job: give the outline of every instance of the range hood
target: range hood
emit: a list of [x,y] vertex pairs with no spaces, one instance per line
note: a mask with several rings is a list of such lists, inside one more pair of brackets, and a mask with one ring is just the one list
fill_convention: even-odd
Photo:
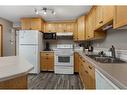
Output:
[[56,33],[57,39],[66,40],[68,40],[71,39],[69,40],[73,39],[73,32],[58,32]]

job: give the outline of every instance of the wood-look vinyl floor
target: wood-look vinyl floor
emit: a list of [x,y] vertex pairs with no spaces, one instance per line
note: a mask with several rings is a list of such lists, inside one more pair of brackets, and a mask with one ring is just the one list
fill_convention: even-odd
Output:
[[81,83],[81,81],[78,74],[70,75],[66,75],[56,74],[52,72],[41,72],[40,74],[36,75],[28,75],[28,89],[83,89],[83,87]]

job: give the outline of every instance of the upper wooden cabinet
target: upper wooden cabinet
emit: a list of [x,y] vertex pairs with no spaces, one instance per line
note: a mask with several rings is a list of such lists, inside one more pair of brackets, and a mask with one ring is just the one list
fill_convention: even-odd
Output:
[[77,29],[78,41],[86,40],[85,39],[85,27],[86,29],[85,22],[85,16],[80,16],[82,17],[78,18],[77,22],[77,26],[78,30]]
[[86,40],[91,39],[94,37],[94,33],[95,21],[95,8],[93,8],[93,10],[92,8],[86,17]]
[[74,32],[75,30],[75,23],[73,22],[52,22],[50,23],[46,23],[45,27],[45,31],[43,32]]
[[103,24],[105,24],[113,20],[114,7],[115,6],[103,6]]
[[95,15],[95,23],[97,24],[95,24],[97,28],[101,26],[103,23],[103,7],[101,6],[97,6],[95,10],[96,15],[95,13],[96,17]]
[[114,13],[114,28],[119,28],[123,26],[127,25],[127,6],[115,6]]
[[113,20],[113,18],[114,6],[96,6],[95,11],[95,17],[96,15],[95,20],[95,27],[96,25],[95,30],[108,23]]
[[26,30],[36,30],[43,31],[43,25],[44,27],[43,20],[40,18],[21,18],[21,29]]
[[95,27],[95,7],[93,7],[87,15],[86,18],[86,40],[100,39],[105,38],[106,34],[106,32],[104,31],[99,31],[101,30],[97,31],[94,31]]

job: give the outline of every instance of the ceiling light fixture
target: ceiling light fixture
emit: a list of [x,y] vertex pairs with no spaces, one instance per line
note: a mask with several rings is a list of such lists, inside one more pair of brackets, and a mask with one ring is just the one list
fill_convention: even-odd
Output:
[[41,8],[40,10],[35,8],[35,12],[38,16],[38,14],[42,14],[43,12],[44,15],[49,14],[55,15],[57,13],[53,10],[55,9],[45,8]]

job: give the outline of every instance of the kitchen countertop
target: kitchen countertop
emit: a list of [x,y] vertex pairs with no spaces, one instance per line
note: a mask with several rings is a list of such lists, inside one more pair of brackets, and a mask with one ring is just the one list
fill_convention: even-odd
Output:
[[110,63],[100,63],[96,61],[85,55],[85,53],[81,51],[75,51],[79,53],[79,55],[81,55],[85,60],[94,65],[96,69],[97,69],[105,76],[110,80],[117,86],[121,89],[127,89],[127,74],[126,76],[127,72],[127,63],[112,63],[114,64]]
[[50,51],[40,51],[43,52],[55,52],[52,50]]
[[28,74],[28,73],[31,69],[32,71],[33,65],[31,65],[28,61],[21,57],[17,56],[11,56],[7,57],[0,57],[0,82],[3,81],[4,81],[18,77],[24,75]]

